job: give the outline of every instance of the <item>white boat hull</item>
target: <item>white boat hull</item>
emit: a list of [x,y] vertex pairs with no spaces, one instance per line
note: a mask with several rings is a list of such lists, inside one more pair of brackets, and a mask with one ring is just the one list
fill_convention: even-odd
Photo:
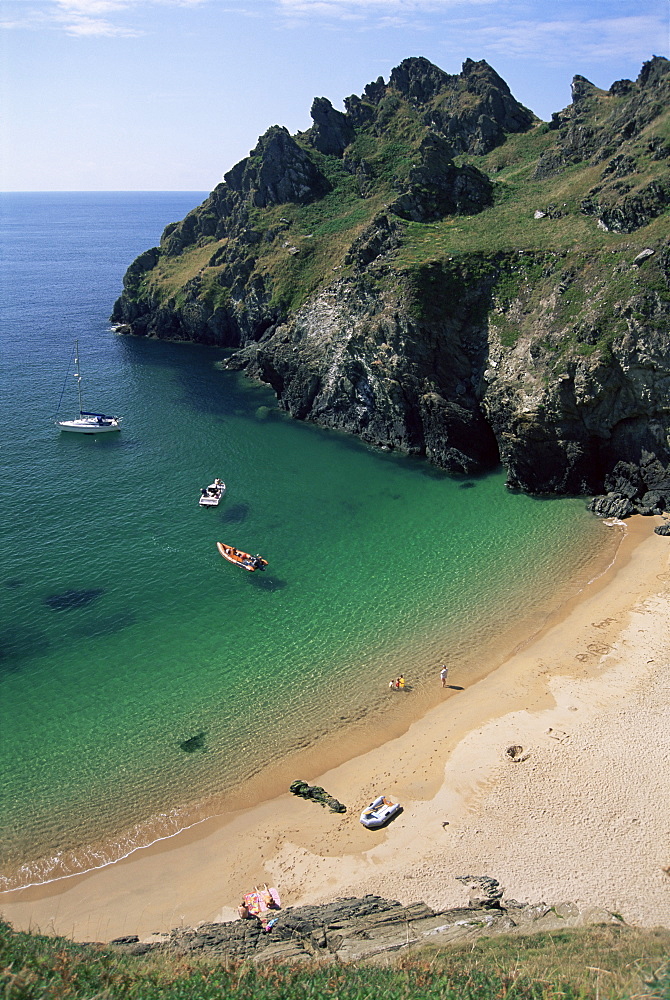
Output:
[[[79,416],[70,420],[55,420],[56,425],[60,430],[73,433],[94,434],[116,432],[120,430],[120,417],[107,415],[103,413],[83,409],[81,382],[82,381],[79,363],[79,343],[77,339],[74,349],[74,374],[77,384],[79,407]],[[66,376],[66,382],[70,371],[71,361]],[[65,389],[64,385],[61,401]]]
[[362,813],[360,817],[361,824],[370,829],[376,829],[385,825],[394,816],[401,811],[401,805],[388,799],[384,796],[378,796]]
[[202,492],[199,501],[199,506],[218,506],[220,499],[225,495],[226,489],[225,483],[218,480],[206,487],[204,492]]
[[121,430],[118,420],[115,419],[108,423],[100,423],[95,420],[83,419],[72,419],[74,420],[57,421],[57,425],[62,431],[87,434],[95,434],[112,432]]

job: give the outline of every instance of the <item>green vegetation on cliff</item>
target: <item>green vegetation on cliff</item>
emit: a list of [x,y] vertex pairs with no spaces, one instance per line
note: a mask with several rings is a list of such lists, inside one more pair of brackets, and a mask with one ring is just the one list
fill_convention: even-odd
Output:
[[634,496],[655,495],[648,511],[670,504],[670,168],[670,61],[656,56],[644,64],[636,81],[618,80],[605,92],[576,75],[571,105],[544,124],[517,102],[491,66],[466,60],[459,75],[449,75],[423,58],[406,59],[391,74],[345,100],[345,112],[336,111],[325,97],[314,99],[311,128],[294,136],[274,125],[199,207],[165,230],[160,247],[144,253],[129,269],[112,318],[125,333],[215,344],[236,350],[227,363],[273,386],[281,406],[298,418],[357,434],[370,443],[425,457],[450,472],[471,475],[502,461],[512,486],[539,493],[589,493],[614,487]]
[[[161,336],[160,322],[151,326],[151,313],[164,306],[174,313],[198,303],[198,329],[187,330],[194,317],[182,318],[183,334],[224,343],[232,330],[221,314],[236,319],[232,347],[256,336],[253,317],[244,322],[246,292],[262,287],[267,314],[259,325],[290,315],[320,289],[365,270],[373,280],[425,287],[415,269],[477,254],[500,269],[500,255],[539,250],[558,257],[579,251],[572,270],[581,270],[583,255],[590,255],[591,266],[606,254],[632,254],[646,246],[658,248],[667,236],[670,189],[666,158],[670,152],[670,107],[662,96],[668,89],[666,60],[656,59],[647,65],[636,85],[623,81],[604,92],[575,77],[573,105],[546,125],[518,105],[487,64],[470,64],[470,72],[451,78],[424,60],[406,60],[388,83],[370,84],[362,98],[348,98],[346,116],[333,110],[306,132],[285,140],[279,153],[264,136],[236,178],[233,170],[215,192],[184,221],[167,227],[155,264],[126,284],[126,298],[117,305],[114,318],[132,323],[134,332],[145,332],[130,303],[139,305],[153,332]],[[357,240],[384,214],[394,217],[393,246],[372,248],[364,262],[351,250]],[[586,317],[573,289],[556,316],[569,326]],[[596,294],[610,317],[604,285],[611,284],[611,270],[603,260]],[[267,180],[283,172],[298,178],[281,189]],[[500,309],[510,302],[509,292],[494,298]],[[631,282],[619,290],[619,298],[635,291]],[[310,164],[310,176],[299,174],[305,161]],[[481,126],[482,112],[489,112],[487,129]],[[320,141],[329,128],[335,139]],[[436,304],[423,303],[429,313]]]
[[595,1000],[624,1000],[641,998],[662,1000],[670,996],[669,932],[606,926],[568,932],[482,940],[465,946],[410,953],[387,966],[325,964],[263,965],[222,963],[213,957],[197,961],[158,952],[137,956],[123,954],[112,947],[76,944],[65,939],[16,932],[0,921],[0,983],[4,1000],[219,1000],[223,997],[244,1000],[297,1000],[336,997],[340,1000],[404,1000],[421,997],[427,1000]]

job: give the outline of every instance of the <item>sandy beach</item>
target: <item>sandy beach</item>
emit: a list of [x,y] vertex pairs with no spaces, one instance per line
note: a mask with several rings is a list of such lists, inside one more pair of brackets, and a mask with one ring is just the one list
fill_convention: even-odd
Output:
[[[442,702],[396,738],[323,774],[315,752],[311,772],[299,776],[321,785],[349,808],[342,816],[285,793],[227,817],[218,817],[95,872],[0,895],[0,912],[17,928],[62,934],[81,941],[106,941],[125,934],[151,935],[184,924],[235,919],[242,893],[265,882],[278,888],[285,906],[324,902],[339,897],[374,893],[408,903],[421,899],[437,909],[467,903],[467,891],[455,876],[482,873],[498,879],[512,899],[553,903],[570,900],[611,909],[635,926],[670,926],[670,539],[652,533],[662,519],[636,517],[627,522],[614,565],[495,671],[463,689],[453,669]],[[382,792],[401,801],[404,811],[383,831],[366,831],[357,820],[363,807]],[[514,761],[506,751],[519,747]]]

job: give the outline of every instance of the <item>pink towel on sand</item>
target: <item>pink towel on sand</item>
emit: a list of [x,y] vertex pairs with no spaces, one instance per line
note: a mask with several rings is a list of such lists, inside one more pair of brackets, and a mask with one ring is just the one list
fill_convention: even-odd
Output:
[[[260,916],[269,912],[269,908],[259,891],[253,891],[244,895],[244,900],[250,913],[256,916]],[[281,905],[279,895],[276,888],[270,888],[269,892],[275,904],[271,909],[279,909]]]

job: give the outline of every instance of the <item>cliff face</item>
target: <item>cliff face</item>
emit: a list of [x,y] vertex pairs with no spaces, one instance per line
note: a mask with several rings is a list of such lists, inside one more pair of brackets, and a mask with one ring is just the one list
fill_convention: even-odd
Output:
[[670,63],[657,57],[644,65],[637,81],[618,81],[606,92],[576,76],[571,106],[544,125],[514,100],[506,85],[486,63],[466,62],[460,75],[448,75],[424,59],[410,59],[345,102],[344,114],[320,97],[312,105],[313,128],[293,137],[276,125],[195,211],[166,229],[160,245],[131,264],[112,318],[127,333],[218,344],[236,349],[227,363],[269,383],[292,416],[354,433],[377,445],[422,455],[448,471],[471,474],[502,461],[512,486],[533,492],[620,492],[655,509],[670,504],[670,245],[667,222],[670,199]]
[[503,898],[503,891],[496,880],[486,876],[459,876],[458,880],[470,887],[469,906],[435,912],[422,901],[405,906],[396,901],[370,895],[360,898],[342,898],[330,904],[302,906],[274,912],[274,922],[270,933],[265,933],[258,918],[220,923],[204,923],[195,928],[183,927],[142,942],[133,934],[110,942],[124,954],[143,955],[155,951],[191,958],[210,955],[226,961],[265,962],[321,962],[335,959],[340,963],[372,961],[382,955],[396,955],[424,945],[441,946],[504,934],[524,935],[594,925],[625,928],[621,918],[601,908],[565,902],[550,906],[545,903],[524,903]]

